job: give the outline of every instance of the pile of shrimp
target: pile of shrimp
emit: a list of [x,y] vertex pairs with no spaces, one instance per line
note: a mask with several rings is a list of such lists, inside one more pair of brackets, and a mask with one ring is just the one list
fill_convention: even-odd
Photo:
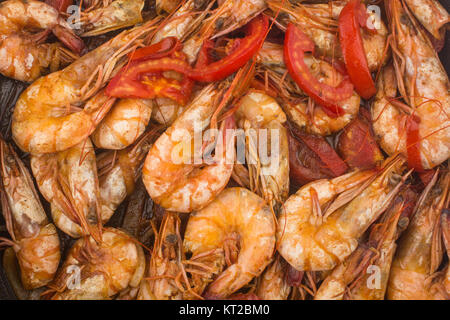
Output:
[[247,0],[7,0],[0,2],[0,86],[15,84],[24,90],[2,90],[0,100],[11,108],[1,114],[0,179],[2,268],[17,299],[81,300],[85,299],[156,300],[204,299],[267,300],[450,300],[450,82],[439,56],[450,21],[450,15],[438,0],[331,1]]

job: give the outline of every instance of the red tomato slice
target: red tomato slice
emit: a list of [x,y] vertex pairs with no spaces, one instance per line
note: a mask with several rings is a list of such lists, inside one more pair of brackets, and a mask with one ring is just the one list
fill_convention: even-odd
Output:
[[339,176],[345,173],[348,168],[345,163],[323,137],[307,134],[300,130],[294,126],[290,126],[289,143],[290,178],[295,186],[300,186],[315,180],[322,179],[327,179]]
[[420,172],[424,171],[422,164],[420,152],[420,141],[421,141],[419,129],[420,123],[420,119],[413,115],[407,117],[406,124],[407,146],[407,152],[408,164],[410,168],[413,168]]
[[365,11],[359,0],[350,0],[340,13],[338,26],[339,32],[339,37],[344,59],[348,73],[357,93],[365,99],[369,99],[377,92],[369,69],[360,31],[361,17]]
[[[120,98],[137,98],[150,99],[158,97],[164,97],[169,98],[182,105],[186,104],[190,98],[194,83],[191,79],[184,75],[182,80],[168,78],[163,75],[163,71],[180,68],[184,71],[189,68],[186,57],[183,53],[176,51],[171,56],[158,59],[140,59],[132,61],[119,72],[109,83],[105,91],[107,95]],[[174,65],[178,68],[170,67]]]
[[384,158],[382,153],[378,146],[374,137],[371,131],[370,124],[367,120],[362,117],[357,117],[348,125],[344,128],[338,139],[337,148],[338,152],[350,168],[355,168],[364,170],[374,168],[382,162]]
[[182,45],[179,40],[175,37],[167,37],[157,43],[137,50],[129,54],[130,61],[142,60],[151,59],[158,59],[164,57],[170,56],[172,54],[176,51],[180,50]]
[[336,102],[349,98],[353,93],[353,86],[346,76],[336,88],[319,82],[312,74],[304,61],[304,52],[310,52],[314,53],[314,43],[298,28],[294,24],[290,23],[286,31],[284,47],[284,60],[290,75],[300,88],[317,103],[321,106],[326,114],[333,118],[344,115],[344,111]]
[[204,82],[211,82],[224,79],[238,70],[246,64],[257,52],[261,47],[267,33],[269,25],[268,18],[264,15],[259,15],[247,24],[245,37],[236,41],[236,46],[231,54],[220,60],[212,63],[202,68],[195,68],[189,75],[193,80]]

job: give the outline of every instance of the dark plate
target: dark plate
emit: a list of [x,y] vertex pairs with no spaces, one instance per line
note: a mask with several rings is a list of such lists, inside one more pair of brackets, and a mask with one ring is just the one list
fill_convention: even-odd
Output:
[[[1,120],[9,118],[6,114],[12,110],[5,109],[5,105],[9,105],[11,102],[9,100],[18,95],[25,87],[21,83],[4,78],[0,74],[0,131],[5,138],[9,138],[9,124]],[[8,282],[1,263],[2,254],[0,252],[0,300],[12,300],[16,299],[15,295]],[[450,74],[450,32],[447,32],[445,46],[440,54],[440,58],[448,74]],[[450,1],[446,0],[439,0],[444,6],[450,13]],[[0,216],[0,225],[3,224]],[[9,83],[3,85],[5,81]],[[1,232],[0,230],[0,235],[5,235]],[[7,97],[5,100],[5,93]],[[4,0],[0,0],[1,3]]]

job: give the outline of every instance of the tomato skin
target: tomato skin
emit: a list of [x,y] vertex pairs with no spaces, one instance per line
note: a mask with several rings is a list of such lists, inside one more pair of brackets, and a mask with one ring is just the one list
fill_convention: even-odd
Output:
[[374,168],[383,161],[384,157],[376,142],[369,124],[370,122],[360,116],[344,128],[338,139],[337,148],[338,152],[350,168],[355,169],[360,169],[364,170]]
[[45,0],[45,2],[53,7],[59,11],[57,12],[63,13],[67,12],[68,7],[73,4],[73,0]]
[[168,78],[163,75],[163,71],[178,69],[186,70],[190,67],[185,56],[182,52],[178,51],[171,53],[169,57],[165,57],[157,59],[151,59],[152,56],[163,54],[157,51],[157,46],[150,49],[146,49],[147,57],[140,54],[138,59],[133,60],[120,71],[110,82],[106,88],[105,93],[109,96],[121,98],[135,98],[152,99],[158,97],[164,97],[172,99],[181,105],[185,105],[189,100],[195,83],[184,74],[182,80]]
[[431,181],[436,172],[436,169],[432,169],[428,170],[424,170],[423,172],[419,172],[418,175],[420,179],[420,180],[424,186],[427,186]]
[[284,60],[290,75],[300,88],[317,103],[319,104],[327,115],[334,118],[344,115],[344,110],[336,102],[349,98],[353,93],[353,86],[346,76],[336,88],[319,82],[312,74],[304,61],[304,52],[310,52],[314,53],[314,43],[298,28],[294,24],[290,23],[287,28],[284,45]]
[[345,163],[323,137],[307,134],[292,125],[288,136],[289,142],[289,153],[290,179],[295,187],[299,187],[310,182],[321,179],[328,179],[339,176],[345,173],[349,169]]
[[420,145],[420,141],[421,141],[419,128],[420,126],[420,120],[417,116],[411,115],[406,118],[407,152],[408,164],[410,168],[414,168],[417,172],[423,172],[424,170],[421,159]]
[[404,190],[404,191],[400,193],[400,195],[396,197],[396,201],[401,201],[403,202],[403,206],[401,216],[401,218],[405,217],[406,218],[411,219],[414,213],[414,210],[418,195],[412,188],[408,187]]
[[356,92],[365,99],[370,99],[376,92],[375,85],[368,67],[367,58],[364,49],[360,29],[362,11],[364,7],[361,5],[359,0],[350,0],[340,13],[338,27],[339,33],[339,37],[344,59],[347,69],[350,78],[355,87]]
[[248,23],[246,27],[246,38],[236,40],[234,50],[226,57],[218,61],[209,64],[202,68],[196,68],[190,72],[189,77],[194,80],[201,82],[210,82],[222,80],[234,73],[246,64],[257,52],[261,47],[265,39],[269,26],[269,21],[267,16],[261,14]]
[[[130,56],[130,63],[119,72],[110,82],[106,89],[106,95],[123,98],[153,98],[157,96],[168,97],[182,104],[187,102],[193,87],[193,81],[210,82],[224,79],[239,69],[248,62],[261,47],[268,29],[268,17],[261,15],[252,20],[247,26],[247,36],[239,41],[232,53],[220,61],[210,63],[208,51],[212,46],[212,42],[208,40],[205,41],[200,52],[195,68],[191,67],[187,62],[185,55],[180,52],[181,44],[176,38],[166,38],[159,43],[136,51]],[[185,79],[181,82],[171,79],[164,79],[162,73],[166,71],[173,71],[183,74]],[[153,77],[146,85],[140,80],[149,74]]]
[[332,173],[335,176],[339,176],[344,174],[348,169],[347,165],[345,163],[323,137],[304,133],[299,130],[296,130],[295,135],[300,139],[313,151],[318,155],[320,159]]

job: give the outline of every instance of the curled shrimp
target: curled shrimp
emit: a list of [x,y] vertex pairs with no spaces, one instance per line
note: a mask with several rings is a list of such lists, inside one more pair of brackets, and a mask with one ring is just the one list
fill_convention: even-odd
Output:
[[441,213],[443,209],[448,208],[449,201],[450,173],[442,173],[439,180],[439,170],[437,170],[432,180],[426,187],[418,201],[414,215],[410,225],[403,236],[400,240],[397,251],[392,264],[387,293],[388,300],[423,300],[448,299],[448,294],[439,289],[439,283],[435,283],[436,280],[441,280],[440,277],[434,277],[442,259],[441,241],[440,232]]
[[[64,63],[73,61],[84,47],[82,41],[75,36],[69,26],[59,15],[58,11],[44,2],[32,0],[27,1],[21,0],[10,0],[0,3],[0,73],[4,75],[21,81],[32,82],[48,70],[54,71],[59,68],[59,61]],[[62,47],[60,43],[49,44],[43,43],[51,30],[76,53],[72,53]],[[27,33],[25,29],[39,29],[43,32],[33,35]]]
[[2,212],[5,219],[7,229],[13,240],[1,239],[0,246],[11,245],[15,252],[20,267],[22,284],[24,288],[29,290],[45,286],[53,279],[60,261],[60,241],[55,226],[49,222],[33,183],[31,176],[23,163],[10,146],[0,139],[0,146],[2,189],[1,196]]
[[286,280],[286,275],[285,271],[287,266],[287,264],[278,254],[274,261],[269,265],[261,276],[259,280],[257,285],[256,294],[260,299],[265,300],[287,300],[292,289],[289,285]]
[[442,35],[441,31],[446,24],[450,22],[450,15],[442,5],[438,1],[434,0],[404,0],[414,15],[433,37],[437,39],[441,39]]
[[203,294],[205,298],[216,299],[223,299],[235,292],[251,281],[254,277],[258,277],[272,260],[275,246],[275,222],[270,208],[263,199],[245,188],[229,188],[220,193],[207,207],[191,214],[185,231],[184,244],[185,252],[193,254],[191,261],[195,257],[222,248],[222,253],[217,255],[209,264],[204,267],[206,271],[210,270],[221,271],[227,262],[228,267],[218,274],[205,274],[204,279],[206,283],[212,281]]
[[3,251],[2,264],[3,269],[7,279],[17,299],[22,300],[40,300],[41,293],[45,291],[47,287],[42,287],[30,290],[25,289],[23,282],[21,278],[21,273],[15,250],[11,247]]
[[120,150],[129,146],[139,138],[146,129],[152,113],[153,101],[145,99],[121,99],[113,105],[110,111],[105,117],[91,136],[91,138],[96,147],[103,149],[116,150]]
[[101,214],[96,159],[93,145],[89,139],[65,151],[53,154],[35,155],[31,157],[31,167],[39,189],[44,197],[51,205],[51,209],[52,217],[57,227],[72,237],[76,238],[93,233],[94,237],[96,236],[96,228],[101,218]]
[[[405,5],[403,1],[395,0],[389,2],[387,6],[393,32],[394,69],[390,66],[385,67],[378,81],[378,91],[372,109],[372,115],[374,132],[378,136],[380,145],[386,153],[392,155],[396,153],[409,154],[408,160],[414,160],[422,169],[430,169],[447,160],[450,156],[450,95],[449,91],[450,83],[446,72],[441,64],[437,54],[416,24]],[[407,129],[411,121],[418,122],[418,141],[408,141],[411,137]],[[405,103],[396,98],[398,88]],[[410,155],[414,149],[416,154],[414,159],[410,159]]]
[[396,178],[402,171],[404,160],[400,156],[386,160],[382,171],[366,171],[350,173],[331,180],[318,180],[302,187],[286,201],[278,219],[277,238],[278,251],[284,259],[296,269],[300,271],[315,271],[330,270],[345,259],[357,248],[358,240],[366,230],[380,215],[398,191],[404,180],[398,182]]
[[[122,57],[132,50],[134,42],[153,28],[154,21],[150,21],[142,26],[124,32],[80,58],[64,69],[40,78],[27,88],[21,95],[16,104],[12,118],[12,130],[13,138],[22,150],[36,154],[51,153],[66,150],[85,140],[94,130],[109,110],[115,100],[106,96],[103,90],[97,91],[109,81],[115,67],[120,67],[123,62]],[[93,84],[92,80],[96,75],[98,79]],[[86,101],[84,108],[79,107]]]
[[92,237],[86,236],[78,240],[71,248],[65,261],[53,283],[49,286],[52,300],[105,300],[110,299],[118,293],[129,288],[137,288],[143,277],[145,270],[145,257],[142,249],[131,236],[117,229],[111,228],[103,229],[101,242],[97,243]]
[[[289,1],[281,0],[268,0],[267,2],[270,9],[274,12],[280,11],[287,14],[287,18],[280,17],[281,26],[286,26],[290,22],[296,24],[311,39],[316,43],[318,54],[338,59],[342,57],[342,52],[339,44],[338,33],[337,29],[339,16],[347,1],[330,1],[324,4],[320,3],[309,4],[299,3],[293,4]],[[363,45],[367,58],[368,68],[373,72],[378,70],[386,61],[388,57],[385,52],[388,34],[388,30],[383,21],[375,16],[375,13],[370,13],[368,19],[376,28],[376,32],[369,31],[365,29],[361,29]]]
[[[248,145],[246,148],[246,154],[251,180],[251,189],[261,196],[270,203],[281,205],[287,199],[289,190],[289,154],[287,130],[283,125],[286,121],[286,116],[279,105],[274,99],[262,92],[254,90],[250,90],[240,101],[239,106],[236,112],[236,118],[239,127],[244,129],[246,138]],[[262,161],[260,157],[267,157],[267,154],[262,153],[271,153],[271,157],[269,161]],[[262,146],[271,146],[269,150],[261,150]]]
[[[259,53],[259,58],[260,62],[268,72],[271,79],[278,84],[281,95],[285,97],[283,105],[283,108],[291,121],[301,128],[304,128],[307,132],[324,136],[334,133],[342,129],[355,118],[358,113],[361,99],[355,91],[352,96],[345,100],[338,102],[338,105],[344,110],[344,115],[339,117],[333,118],[329,117],[320,107],[315,107],[313,102],[309,99],[298,99],[294,95],[306,96],[293,82],[287,72],[283,59],[283,46],[267,42],[263,46]],[[331,64],[324,60],[316,58],[311,55],[305,55],[305,62],[320,82],[333,86],[338,85],[342,80],[343,76]],[[284,93],[287,87],[290,92]],[[292,83],[286,85],[287,81]]]
[[[207,85],[192,102],[184,113],[160,136],[151,149],[146,159],[142,174],[144,183],[151,198],[157,203],[168,210],[178,212],[189,212],[200,209],[212,201],[216,195],[224,189],[231,176],[235,157],[234,138],[230,138],[226,133],[226,129],[231,129],[234,125],[234,121],[230,118],[224,121],[218,136],[215,155],[213,161],[202,166],[195,163],[198,156],[202,156],[202,141],[198,141],[198,136],[209,124],[223,90],[219,90],[215,85]],[[191,149],[194,143],[194,154]],[[203,157],[198,162],[203,163]],[[201,131],[195,133],[196,128]]]
[[[314,297],[315,300],[340,300],[344,299],[359,300],[383,300],[386,292],[392,261],[397,247],[396,240],[407,226],[414,207],[415,193],[409,189],[404,189],[393,201],[389,208],[380,219],[380,221],[372,225],[369,233],[369,237],[365,243],[361,243],[355,251],[344,261],[333,269],[330,275],[326,277]],[[375,271],[377,276],[376,281],[372,280]]]
[[133,26],[142,22],[143,20],[141,12],[144,6],[145,2],[144,0],[135,0],[131,1],[127,0],[107,0],[106,5],[104,0],[102,4],[98,1],[93,1],[88,8],[80,13],[80,20],[79,20],[82,37],[86,37],[95,36],[110,32],[119,29]]

